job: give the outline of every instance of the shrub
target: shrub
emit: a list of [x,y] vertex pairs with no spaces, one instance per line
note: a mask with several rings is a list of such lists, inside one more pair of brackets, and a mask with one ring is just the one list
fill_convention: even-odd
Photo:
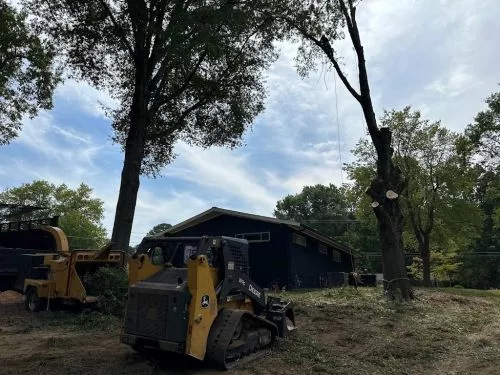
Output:
[[122,316],[125,308],[125,304],[128,287],[128,280],[126,272],[120,268],[113,268],[103,267],[94,273],[89,281],[87,289],[88,294],[98,297],[97,309],[104,314],[109,314],[118,316]]

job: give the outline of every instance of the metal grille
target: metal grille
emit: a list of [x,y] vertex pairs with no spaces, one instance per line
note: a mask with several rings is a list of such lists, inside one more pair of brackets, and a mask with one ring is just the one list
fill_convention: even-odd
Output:
[[138,325],[138,331],[142,335],[154,338],[166,338],[167,334],[167,322],[168,300],[168,296],[151,294],[139,294],[138,305],[139,306],[137,319]]
[[237,247],[230,247],[230,249],[231,255],[235,264],[236,269],[243,273],[248,273],[249,271],[249,265],[244,253]]

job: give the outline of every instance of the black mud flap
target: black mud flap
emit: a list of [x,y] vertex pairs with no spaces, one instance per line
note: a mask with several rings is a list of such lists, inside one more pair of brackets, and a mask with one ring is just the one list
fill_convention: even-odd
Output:
[[285,338],[292,332],[296,330],[295,320],[295,316],[292,302],[288,301],[282,301],[281,299],[274,297],[268,297],[267,310],[266,319],[274,323],[278,328],[278,337]]

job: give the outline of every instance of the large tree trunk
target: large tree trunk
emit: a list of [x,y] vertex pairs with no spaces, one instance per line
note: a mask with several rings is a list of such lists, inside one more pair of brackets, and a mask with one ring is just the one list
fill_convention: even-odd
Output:
[[423,266],[423,282],[425,287],[430,287],[431,285],[430,271],[431,267],[430,254],[430,234],[432,230],[433,226],[433,210],[430,211],[429,216],[429,220],[428,225],[426,229],[422,229],[422,225],[418,218],[418,222],[417,220],[418,215],[417,215],[413,206],[411,202],[411,196],[408,196],[406,200],[406,205],[408,213],[409,220],[414,233],[416,238],[418,242],[419,251]]
[[423,267],[423,282],[425,287],[430,287],[431,285],[431,264],[430,255],[429,240],[425,237],[423,243],[419,246],[419,250],[421,255]]
[[398,298],[408,300],[413,298],[409,281],[407,275],[404,255],[403,250],[402,229],[403,225],[403,216],[397,200],[390,204],[386,204],[383,209],[386,212],[377,214],[382,255],[384,282],[384,289],[391,298]]
[[140,180],[141,166],[144,156],[146,117],[145,94],[144,67],[136,67],[135,90],[130,115],[130,127],[126,142],[124,164],[122,171],[120,189],[116,209],[112,237],[113,249],[119,249],[127,251],[129,246]]
[[[369,132],[377,151],[377,176],[373,179],[370,187],[367,191],[374,201],[373,209],[378,221],[379,235],[381,245],[384,280],[384,288],[389,297],[396,299],[408,300],[413,299],[413,294],[407,274],[403,248],[403,216],[400,205],[400,198],[404,185],[404,180],[400,170],[392,163],[391,131],[387,128],[382,128]],[[375,116],[370,102],[365,111],[365,119],[376,124]],[[374,130],[375,126],[371,123],[369,129]]]

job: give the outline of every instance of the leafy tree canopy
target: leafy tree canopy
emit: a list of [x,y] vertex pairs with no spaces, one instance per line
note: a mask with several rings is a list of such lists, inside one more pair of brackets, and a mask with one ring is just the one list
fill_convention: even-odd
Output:
[[95,0],[82,2],[78,0],[50,0],[42,3],[28,0],[29,9],[36,18],[39,29],[48,35],[61,50],[67,62],[72,66],[76,77],[89,81],[97,88],[106,90],[121,103],[118,109],[108,111],[113,118],[114,140],[125,146],[131,127],[131,108],[140,105],[145,112],[144,157],[141,168],[143,173],[154,176],[175,157],[172,152],[175,141],[179,139],[201,146],[226,145],[233,147],[239,145],[242,132],[262,110],[265,96],[260,73],[277,57],[272,42],[277,35],[269,18],[260,11],[264,6],[264,1],[244,2],[197,1],[184,0],[176,1],[155,0],[119,1]]
[[165,232],[167,230],[172,227],[172,225],[167,223],[162,223],[155,225],[147,234],[147,236],[151,236]]
[[66,184],[58,185],[52,184],[43,180],[37,180],[30,183],[22,184],[21,186],[7,189],[0,193],[0,201],[6,203],[46,207],[48,210],[37,215],[60,215],[60,220],[59,225],[68,237],[71,249],[82,248],[95,248],[103,245],[106,241],[106,231],[101,222],[104,213],[103,202],[99,199],[92,197],[92,189],[83,183],[75,189],[71,189]]
[[497,167],[500,163],[500,91],[492,94],[486,99],[487,109],[478,113],[473,124],[469,124],[465,129],[464,136],[459,139],[458,144],[459,150],[467,155],[478,155],[481,164],[488,169]]
[[17,136],[20,129],[23,116],[35,117],[40,109],[52,109],[52,95],[55,87],[59,80],[59,74],[54,68],[55,49],[46,41],[41,39],[29,26],[26,12],[19,12],[4,0],[0,0],[0,145],[8,144],[11,140]]
[[303,223],[312,227],[323,233],[333,237],[338,237],[346,232],[348,221],[353,219],[351,206],[346,194],[346,188],[337,188],[334,184],[324,185],[319,184],[312,186],[305,186],[300,193],[293,195],[289,195],[277,202],[274,212],[274,216],[278,218],[292,220]]
[[[438,122],[433,123],[421,118],[421,114],[408,106],[400,111],[385,111],[381,119],[383,126],[390,128],[393,134],[394,162],[401,170],[406,180],[406,185],[402,195],[406,221],[404,238],[406,250],[420,251],[423,262],[424,274],[429,282],[431,266],[431,250],[440,250],[455,251],[466,248],[479,233],[481,222],[480,211],[473,201],[473,193],[477,176],[476,169],[463,166],[456,154],[455,143],[457,135],[449,131]],[[350,176],[355,182],[359,193],[369,185],[369,180],[376,167],[372,145],[365,139],[359,142],[353,152],[358,159],[346,167]]]

